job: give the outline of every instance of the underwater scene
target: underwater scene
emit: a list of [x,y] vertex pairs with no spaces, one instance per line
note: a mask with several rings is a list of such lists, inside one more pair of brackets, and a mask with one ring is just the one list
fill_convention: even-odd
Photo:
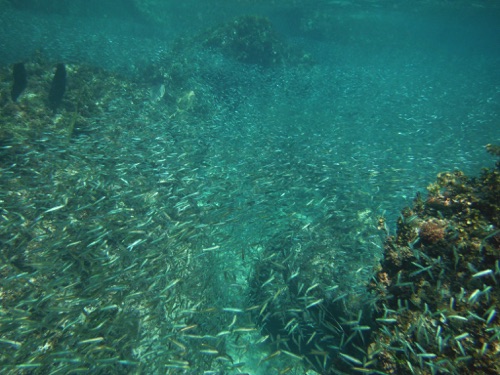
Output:
[[371,374],[375,375],[500,374],[500,2],[427,0],[184,0],[0,0],[0,374],[17,375],[95,374],[290,375]]

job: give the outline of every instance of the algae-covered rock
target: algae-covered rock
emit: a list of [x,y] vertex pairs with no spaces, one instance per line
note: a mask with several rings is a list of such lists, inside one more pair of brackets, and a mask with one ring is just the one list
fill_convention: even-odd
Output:
[[275,65],[284,62],[289,56],[289,48],[280,40],[269,19],[257,16],[243,16],[235,19],[221,26],[215,27],[206,34],[203,44],[220,51],[226,56],[241,62],[269,66]]
[[388,238],[381,267],[370,286],[378,298],[376,320],[379,326],[372,338],[370,349],[377,359],[375,367],[387,374],[429,374],[444,373],[477,374],[495,374],[500,372],[498,361],[500,338],[500,323],[497,310],[500,300],[498,281],[500,277],[500,187],[500,169],[498,163],[496,168],[483,170],[479,178],[469,178],[459,171],[439,174],[436,182],[429,187],[429,196],[425,201],[418,197],[413,207],[406,209],[398,223],[398,236]]
[[496,156],[500,156],[500,147],[499,145],[495,145],[489,144],[487,145],[486,146],[486,150],[491,154]]
[[73,136],[90,132],[91,127],[89,119],[103,112],[103,108],[107,108],[123,91],[128,90],[138,97],[142,97],[141,91],[133,84],[103,70],[79,64],[59,64],[56,70],[54,65],[46,60],[41,54],[37,54],[23,65],[27,78],[26,87],[16,97],[15,102],[11,97],[11,88],[15,84],[11,66],[0,68],[0,77],[5,84],[0,91],[1,120],[0,125],[0,138],[9,140],[13,145],[9,146],[8,150],[14,150],[22,145],[32,145],[37,139],[42,138],[49,132],[59,139],[69,142]]

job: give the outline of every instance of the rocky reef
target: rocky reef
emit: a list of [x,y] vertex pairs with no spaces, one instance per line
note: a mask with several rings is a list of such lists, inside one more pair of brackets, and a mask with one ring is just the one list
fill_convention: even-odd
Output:
[[[362,291],[362,277],[347,264],[338,262],[332,250],[348,243],[345,237],[340,244],[335,242],[335,232],[317,228],[311,236],[301,237],[297,228],[290,228],[290,233],[275,236],[257,263],[251,283],[251,297],[258,308],[255,312],[256,322],[271,339],[275,357],[289,357],[302,360],[307,367],[321,374],[353,373],[380,374],[497,374],[500,370],[498,364],[500,328],[497,308],[500,296],[497,283],[500,273],[500,234],[499,227],[500,177],[500,161],[495,168],[483,170],[478,178],[469,178],[460,171],[439,173],[435,183],[429,185],[427,198],[417,195],[411,208],[405,208],[398,219],[396,235],[389,235],[384,218],[380,218],[378,229],[387,234],[383,257],[368,287],[369,294]],[[498,146],[487,145],[488,152],[498,156]],[[374,227],[373,223],[365,221],[364,228]]]
[[[436,182],[428,186],[429,194],[425,199],[419,195],[415,198],[413,206],[404,210],[398,222],[397,234],[387,238],[383,261],[370,286],[377,298],[376,315],[377,328],[367,351],[377,358],[377,368],[387,374],[496,374],[500,372],[498,361],[500,333],[498,310],[500,295],[498,281],[500,274],[500,206],[500,163],[496,163],[496,168],[483,170],[478,178],[469,178],[459,171],[440,173]],[[487,145],[487,151],[498,156],[498,147]]]
[[[395,235],[387,228],[383,210],[404,194],[398,189],[417,179],[414,170],[393,169],[389,186],[381,176],[386,158],[373,158],[363,143],[350,144],[341,133],[354,131],[353,127],[324,133],[325,124],[342,123],[342,117],[365,117],[356,107],[335,105],[324,123],[319,111],[303,111],[309,104],[336,92],[317,87],[327,73],[307,55],[284,42],[267,17],[236,17],[202,33],[181,37],[167,50],[159,49],[155,61],[131,67],[132,77],[79,63],[66,63],[67,81],[55,107],[50,94],[56,63],[41,53],[20,63],[26,71],[17,74],[12,66],[0,67],[0,185],[0,372],[8,374],[86,373],[107,374],[244,374],[354,374],[497,374],[500,330],[498,281],[500,274],[499,164],[473,179],[458,170],[439,174],[427,197],[417,194],[412,207],[402,210]],[[303,32],[320,40],[331,33],[320,33],[331,19],[318,12],[307,18],[297,14]],[[487,145],[490,154],[500,156],[500,146]],[[360,78],[355,74],[341,82],[358,84]],[[436,157],[429,155],[426,166],[435,165]]]
[[280,40],[270,21],[266,17],[250,16],[243,16],[235,19],[221,26],[214,28],[205,35],[203,43],[205,45],[218,50],[226,56],[241,62],[255,64],[263,66],[270,66],[277,65],[286,61],[293,60],[297,58],[286,44]]

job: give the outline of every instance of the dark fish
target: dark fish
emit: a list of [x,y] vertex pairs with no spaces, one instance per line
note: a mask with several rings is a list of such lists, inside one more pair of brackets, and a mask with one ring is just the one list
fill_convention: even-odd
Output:
[[67,77],[65,65],[61,63],[56,66],[56,71],[53,78],[49,94],[49,105],[54,111],[60,104],[64,95],[66,87],[66,75]]
[[13,67],[13,83],[11,93],[11,97],[13,101],[17,101],[18,98],[22,92],[26,89],[27,85],[27,73],[25,67],[23,63],[16,63]]

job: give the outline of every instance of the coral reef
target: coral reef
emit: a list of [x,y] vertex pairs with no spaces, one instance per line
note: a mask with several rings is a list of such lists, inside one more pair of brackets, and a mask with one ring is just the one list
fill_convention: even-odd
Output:
[[293,56],[289,48],[282,42],[273,28],[271,23],[267,18],[255,16],[243,16],[235,19],[221,26],[216,27],[204,35],[203,44],[220,51],[227,56],[241,62],[269,66],[277,65],[291,59]]
[[[16,102],[12,101],[6,90],[0,91],[0,104],[2,108],[2,124],[0,128],[0,138],[18,145],[22,144],[28,145],[43,134],[52,132],[57,136],[64,138],[69,142],[73,136],[90,132],[92,127],[89,118],[103,112],[118,93],[122,94],[127,88],[138,94],[143,95],[137,85],[130,81],[126,82],[118,75],[109,74],[103,70],[83,65],[67,64],[68,83],[64,82],[64,89],[68,91],[62,95],[61,87],[57,97],[58,115],[54,117],[54,94],[51,90],[51,83],[54,77],[54,65],[47,61],[42,55],[38,54],[30,61],[25,64],[27,73],[28,81],[27,87],[20,95]],[[0,77],[10,85],[11,77],[8,69],[1,69]]]
[[[471,179],[459,171],[440,173],[436,182],[428,186],[429,194],[426,200],[418,193],[412,207],[403,210],[398,221],[397,235],[386,238],[383,260],[369,286],[371,297],[351,287],[346,281],[335,283],[350,270],[334,263],[335,235],[317,228],[313,236],[306,239],[296,235],[293,240],[276,236],[257,264],[252,283],[252,299],[255,304],[262,307],[255,315],[257,322],[270,336],[273,344],[278,350],[276,356],[293,354],[319,373],[422,374],[496,374],[500,369],[497,363],[499,353],[500,329],[497,308],[500,296],[497,284],[500,273],[500,233],[498,229],[500,193],[500,172],[498,162],[496,168],[483,171],[480,177]],[[379,218],[377,225],[379,230],[388,234],[384,218]],[[297,229],[290,228],[290,233],[298,233]]]
[[[496,374],[500,372],[498,357],[500,350],[500,323],[497,310],[500,302],[500,291],[497,284],[500,274],[500,233],[499,229],[500,175],[500,163],[495,168],[483,171],[480,177],[470,179],[459,171],[439,174],[436,182],[428,187],[429,195],[425,201],[418,195],[411,209],[405,209],[398,223],[397,236],[387,238],[383,262],[371,285],[371,289],[378,298],[376,318],[378,329],[373,333],[370,351],[377,358],[376,369],[388,374]],[[488,150],[496,150],[495,146],[488,146]]]
[[[81,373],[110,374],[232,374],[236,373],[327,374],[364,373],[383,374],[498,373],[500,325],[498,307],[500,186],[498,166],[473,179],[458,171],[441,173],[426,198],[417,195],[413,206],[402,211],[396,235],[386,239],[384,259],[374,275],[372,269],[382,255],[381,239],[390,233],[378,209],[391,200],[373,196],[374,189],[363,189],[364,175],[378,176],[369,153],[336,146],[343,137],[328,137],[310,130],[336,121],[305,110],[304,100],[317,101],[319,79],[324,80],[323,70],[308,69],[311,59],[283,43],[266,17],[239,17],[191,38],[182,38],[143,70],[133,68],[134,77],[125,77],[81,64],[67,64],[67,86],[55,111],[50,109],[50,86],[55,64],[39,56],[25,63],[28,85],[12,100],[12,68],[0,67],[0,181],[0,372],[7,374],[48,374]],[[295,100],[280,102],[275,97],[283,91]],[[283,65],[297,71],[290,76],[279,74]],[[499,146],[487,145],[489,153],[500,156]],[[336,160],[355,151],[354,162]],[[356,159],[360,156],[371,160],[368,167]],[[319,35],[311,24],[310,35]],[[302,113],[293,118],[293,107]],[[144,5],[165,2],[149,0]]]
[[[166,259],[163,245],[154,263],[157,270],[149,270],[157,281],[145,287],[145,267],[138,274],[137,259],[131,250],[142,242],[137,237],[146,232],[126,230],[129,221],[142,220],[142,224],[132,224],[144,228],[161,219],[157,230],[175,217],[175,211],[143,221],[144,216],[156,203],[157,193],[149,193],[150,181],[156,180],[143,169],[131,179],[119,165],[128,155],[138,161],[142,144],[127,151],[134,133],[139,137],[158,137],[159,132],[140,128],[141,111],[157,112],[156,108],[146,101],[148,87],[103,70],[77,64],[67,64],[68,86],[56,114],[50,107],[49,95],[55,66],[39,54],[25,64],[28,77],[28,85],[15,102],[11,101],[12,68],[0,67],[0,103],[1,107],[0,138],[1,217],[0,234],[0,366],[4,374],[36,374],[82,372],[101,374],[123,374],[140,372],[140,354],[152,359],[152,353],[143,353],[139,347],[147,327],[156,332],[161,314],[155,313],[164,298],[173,298],[173,290],[198,279],[181,275],[189,269],[178,261],[187,257],[171,253]],[[162,327],[162,334],[170,339],[161,345],[168,350],[186,348],[170,330],[177,330],[197,323],[209,327],[207,313],[191,317],[187,311],[194,305],[189,298],[169,307],[168,315],[181,325]],[[175,354],[176,363],[171,363],[173,355],[157,354],[164,366],[188,368],[187,361],[180,363],[182,358],[194,359],[193,350],[202,344],[193,343],[188,349]],[[193,99],[190,93],[176,104],[185,116]],[[140,189],[130,201],[125,196],[131,192],[127,178]],[[187,247],[170,244],[169,251],[185,252]],[[165,118],[176,109],[166,106],[161,114]],[[143,294],[153,293],[155,301],[144,302]],[[166,281],[164,272],[170,268],[183,271],[170,272]],[[159,187],[169,189],[166,176]],[[150,250],[140,262],[155,256]],[[225,341],[221,339],[217,346],[222,353]],[[206,297],[199,295],[193,298],[199,302]],[[168,228],[161,229],[164,237]],[[190,212],[185,206],[183,214]],[[197,289],[191,286],[190,293]]]

